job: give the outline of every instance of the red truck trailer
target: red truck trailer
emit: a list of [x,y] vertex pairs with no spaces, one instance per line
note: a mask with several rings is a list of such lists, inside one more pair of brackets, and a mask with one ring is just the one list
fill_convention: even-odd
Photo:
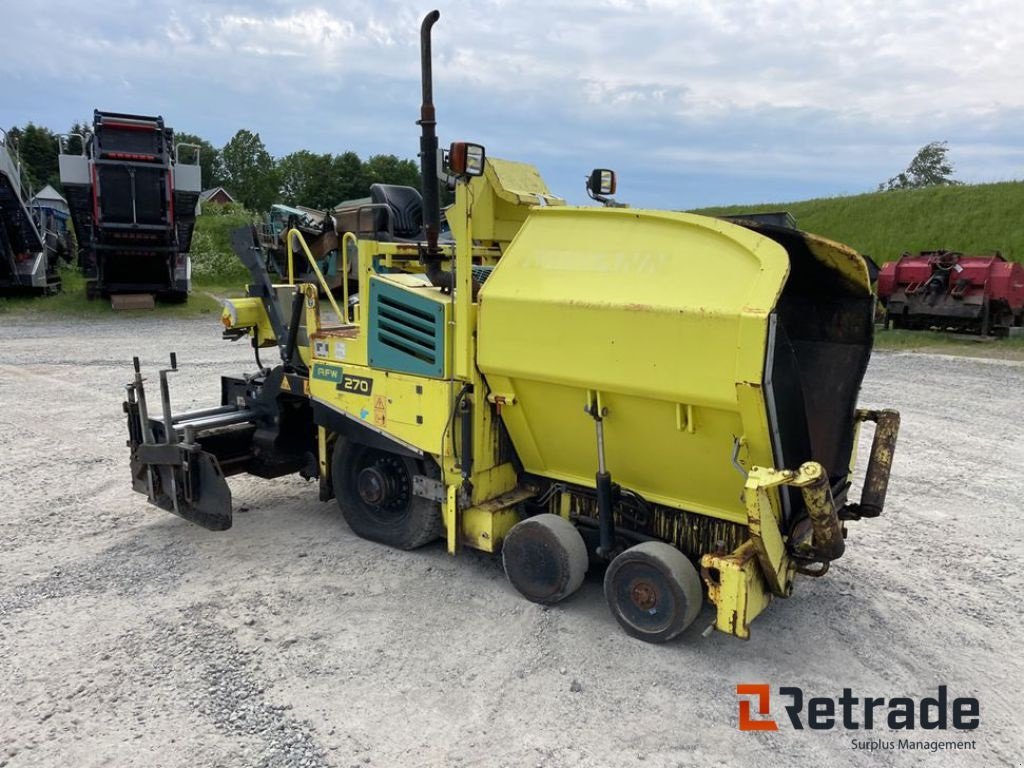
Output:
[[886,311],[886,327],[907,328],[947,328],[984,334],[1003,332],[1011,326],[1021,326],[1024,321],[1024,267],[1018,263],[1007,261],[999,252],[983,255],[965,255],[958,252],[942,250],[903,254],[897,261],[885,263],[878,276],[878,296]]

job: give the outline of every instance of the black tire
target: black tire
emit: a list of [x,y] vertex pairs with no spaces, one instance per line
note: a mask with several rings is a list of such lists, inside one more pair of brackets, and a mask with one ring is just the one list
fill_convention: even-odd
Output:
[[[332,477],[337,503],[348,526],[360,537],[405,550],[416,549],[437,539],[443,534],[443,518],[439,503],[412,494],[412,476],[425,473],[422,462],[339,438],[332,460]],[[364,498],[368,491],[379,491],[381,501],[374,503]],[[364,470],[373,470],[361,479]]]
[[696,569],[686,556],[673,546],[663,542],[651,541],[629,548],[614,559],[606,571],[604,582],[604,592],[612,614],[627,633],[636,638],[653,643],[667,642],[680,634],[695,620],[703,604],[703,591],[701,581]]
[[589,563],[587,548],[580,533],[572,523],[557,515],[545,513],[528,518],[516,524],[508,533],[503,543],[502,560],[506,577],[515,589],[532,602],[543,604],[554,604],[574,593],[582,585]]

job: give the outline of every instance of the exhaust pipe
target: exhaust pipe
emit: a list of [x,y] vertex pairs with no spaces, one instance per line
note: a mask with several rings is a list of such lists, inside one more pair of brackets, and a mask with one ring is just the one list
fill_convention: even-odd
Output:
[[432,69],[431,30],[440,17],[440,11],[434,10],[426,15],[422,21],[420,34],[421,58],[422,100],[420,118],[416,123],[421,127],[420,150],[421,172],[421,192],[423,200],[423,217],[427,244],[422,256],[426,274],[432,285],[451,292],[454,285],[453,273],[441,269],[441,256],[438,246],[438,239],[440,228],[440,204],[438,186],[436,116],[432,94]]

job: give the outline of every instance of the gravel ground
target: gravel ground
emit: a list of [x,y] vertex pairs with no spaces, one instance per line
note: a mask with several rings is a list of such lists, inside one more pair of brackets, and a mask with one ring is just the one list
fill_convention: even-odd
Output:
[[[384,766],[1021,765],[1021,599],[1024,364],[920,354],[876,353],[861,403],[900,408],[904,420],[885,517],[853,524],[847,554],[824,579],[801,579],[792,600],[775,602],[756,622],[749,643],[718,634],[702,638],[710,610],[676,643],[653,647],[626,637],[608,614],[596,579],[560,607],[545,609],[520,599],[505,582],[497,559],[473,553],[450,559],[438,545],[403,554],[357,539],[331,504],[319,503],[312,483],[232,478],[236,507],[246,506],[229,532],[212,534],[150,507],[130,490],[121,403],[132,354],[140,354],[152,372],[176,348],[183,371],[174,378],[175,408],[213,404],[220,373],[249,369],[249,349],[220,340],[216,320],[114,319],[88,322],[5,317],[0,323],[0,527],[3,549],[0,589],[0,766]],[[862,696],[930,695],[940,683],[982,702],[976,752],[932,753],[853,749],[864,730],[738,732],[736,683],[802,686],[808,695],[838,696],[845,686]],[[913,738],[956,738],[956,732],[915,731]]]

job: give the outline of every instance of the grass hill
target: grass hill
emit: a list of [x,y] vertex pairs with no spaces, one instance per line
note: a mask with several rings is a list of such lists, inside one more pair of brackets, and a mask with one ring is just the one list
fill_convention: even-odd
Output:
[[746,205],[701,209],[693,212],[710,215],[787,210],[795,217],[800,228],[847,244],[872,257],[879,264],[898,258],[902,252],[944,248],[968,253],[1001,250],[1005,258],[1024,262],[1024,182],[1000,183],[931,188],[874,193],[843,197],[814,199],[798,202]]

